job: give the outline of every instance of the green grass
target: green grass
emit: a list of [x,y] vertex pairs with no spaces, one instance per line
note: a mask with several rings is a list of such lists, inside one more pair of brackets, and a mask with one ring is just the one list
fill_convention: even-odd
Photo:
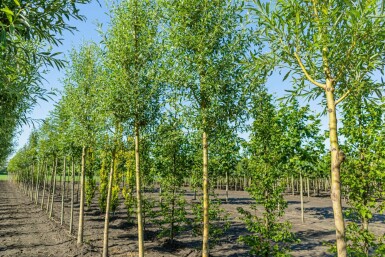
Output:
[[8,180],[8,175],[6,174],[0,174],[0,180]]

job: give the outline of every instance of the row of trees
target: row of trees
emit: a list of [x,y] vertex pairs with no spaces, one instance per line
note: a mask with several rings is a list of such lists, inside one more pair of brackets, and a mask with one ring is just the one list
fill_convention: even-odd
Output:
[[[361,229],[369,234],[368,224],[378,200],[382,195],[382,151],[381,142],[383,118],[381,100],[383,84],[375,80],[373,75],[384,68],[384,28],[382,1],[353,2],[337,1],[282,1],[263,3],[257,0],[245,6],[243,1],[150,1],[128,0],[111,7],[111,22],[101,47],[91,42],[72,52],[64,83],[65,89],[56,109],[41,128],[39,140],[45,147],[39,146],[37,152],[41,159],[68,156],[77,157],[81,148],[81,184],[78,244],[83,242],[83,210],[86,195],[93,195],[93,173],[89,166],[101,168],[99,189],[106,208],[104,257],[108,255],[108,226],[111,203],[120,187],[117,170],[124,154],[127,187],[122,189],[129,206],[133,204],[131,197],[136,193],[139,256],[144,256],[143,237],[143,211],[142,186],[155,181],[160,183],[163,195],[168,195],[172,207],[180,196],[181,177],[185,176],[193,178],[192,188],[202,188],[203,257],[209,254],[210,185],[218,176],[228,178],[231,171],[243,166],[251,180],[250,192],[259,204],[263,204],[265,211],[262,219],[252,215],[246,210],[241,210],[254,237],[243,237],[244,241],[252,246],[256,254],[270,254],[274,251],[285,251],[279,243],[271,245],[271,241],[292,241],[287,224],[279,224],[278,217],[282,216],[285,205],[282,195],[288,171],[297,173],[302,181],[303,176],[329,170],[325,166],[331,164],[331,192],[336,230],[338,256],[346,256],[349,236]],[[263,86],[269,73],[274,69],[286,71],[285,79],[291,76],[294,86],[289,92],[291,97],[307,97],[311,100],[323,95],[329,120],[330,159],[326,158],[318,119],[309,113],[308,107],[301,107],[292,99],[285,105],[278,108],[272,101]],[[341,203],[341,189],[345,187],[355,211],[364,225],[360,228],[349,227],[347,239]],[[364,253],[368,254],[378,240],[372,235],[361,239],[365,241]],[[337,130],[337,106],[342,102],[343,129]],[[250,141],[242,144],[237,135],[244,130],[250,131]],[[345,142],[341,149],[337,135],[344,134]],[[349,155],[346,167],[341,165],[346,155],[342,149]],[[344,183],[341,188],[341,166],[347,170],[342,177]],[[250,117],[253,124],[249,127],[244,125]],[[348,249],[355,249],[359,244],[349,245]],[[19,180],[27,181],[24,176],[19,175]],[[86,179],[91,189],[86,188]]]

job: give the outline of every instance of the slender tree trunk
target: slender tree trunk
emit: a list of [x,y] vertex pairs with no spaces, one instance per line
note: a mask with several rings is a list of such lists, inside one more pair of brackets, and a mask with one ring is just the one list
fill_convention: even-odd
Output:
[[81,170],[80,185],[81,185],[79,213],[78,233],[77,241],[77,245],[82,245],[83,243],[83,237],[84,217],[84,210],[85,190],[85,177],[86,161],[87,147],[83,145],[82,151]]
[[55,162],[53,176],[53,185],[51,199],[49,215],[49,219],[50,218],[52,217],[53,207],[54,200],[55,196],[56,186],[56,180],[57,164],[57,157],[55,157]]
[[317,195],[316,186],[315,179],[313,179],[312,181],[313,187],[313,191],[315,197]]
[[202,138],[203,152],[203,212],[204,210],[203,217],[203,234],[202,253],[202,257],[208,257],[209,255],[209,197],[208,164],[208,147],[207,132],[205,131],[204,130]]
[[[78,204],[79,200],[80,184],[82,183],[80,183],[81,181],[81,172],[78,173],[77,189],[77,195],[76,199],[77,199],[76,201]],[[80,172],[82,169],[82,164],[80,164],[79,168],[78,166]]]
[[61,225],[63,225],[64,217],[64,198],[65,194],[66,172],[66,157],[64,157],[63,163],[64,161],[63,168],[63,177],[62,182],[63,180],[62,191],[61,208]]
[[228,204],[229,198],[229,181],[228,172],[227,170],[225,176],[226,174],[226,201]]
[[46,211],[47,215],[49,213],[49,209],[50,199],[52,193],[53,187],[53,181],[54,177],[53,175],[55,167],[55,159],[54,157],[52,168],[51,179],[49,187],[49,190],[47,196],[47,202]]
[[69,228],[70,226],[70,234],[74,233],[73,232],[73,223],[74,205],[74,189],[75,173],[75,169],[74,158],[72,155],[71,166],[71,170],[72,174],[71,175],[72,179],[71,184],[71,202],[70,219],[70,223]]
[[47,163],[45,163],[44,176],[43,184],[43,188],[41,202],[41,210],[43,210],[44,202],[45,193],[46,187],[46,183],[48,170]]
[[304,206],[303,191],[303,181],[302,174],[300,171],[300,197],[301,201],[300,199],[301,203],[301,222],[304,223]]
[[31,173],[31,184],[29,190],[30,198],[32,202],[33,200],[33,194],[34,196],[33,192],[34,178],[34,165],[32,162]]
[[310,184],[308,176],[306,179],[307,187],[307,197],[310,198]]
[[135,151],[136,173],[136,185],[137,203],[138,235],[138,243],[139,257],[144,257],[144,233],[142,211],[142,205],[141,184],[141,179],[140,160],[140,156],[139,147],[140,141],[139,124],[135,124]]
[[[369,229],[369,227],[368,229],[369,223],[369,222],[368,218],[362,218],[362,225],[363,231],[364,229],[367,233]],[[363,239],[365,240],[363,247],[364,247],[364,251],[367,257],[368,255],[369,257],[369,245],[368,238]],[[366,204],[365,202],[364,204]]]
[[109,220],[109,216],[111,199],[113,183],[114,173],[115,150],[114,152],[113,150],[111,164],[110,170],[108,187],[106,207],[105,218],[104,231],[103,248],[103,252],[102,256],[105,257],[109,256],[108,255],[108,240]]
[[42,167],[41,169],[42,164],[39,165],[38,163],[37,168],[38,166],[37,173],[36,187],[35,190],[35,202],[36,206],[38,203],[39,193],[40,181],[39,177],[41,172]]
[[326,79],[326,95],[329,120],[329,135],[330,139],[331,161],[331,174],[332,178],[331,187],[331,197],[333,209],[336,232],[337,249],[338,257],[347,257],[345,234],[345,226],[342,209],[341,196],[340,170],[340,166],[344,159],[344,155],[339,149],[338,139],[337,132],[337,122],[335,101],[333,92],[334,90],[331,79]]
[[294,196],[295,195],[294,182],[294,178],[292,174],[291,179],[292,194]]

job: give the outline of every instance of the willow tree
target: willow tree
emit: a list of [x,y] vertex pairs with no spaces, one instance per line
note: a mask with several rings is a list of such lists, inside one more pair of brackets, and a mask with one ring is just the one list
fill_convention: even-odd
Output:
[[244,56],[246,49],[252,41],[248,36],[247,30],[242,19],[241,8],[242,1],[207,0],[201,1],[194,0],[174,1],[163,1],[166,12],[164,25],[167,35],[166,42],[169,46],[170,56],[173,70],[169,71],[172,75],[170,83],[175,84],[177,89],[185,96],[184,102],[189,103],[191,113],[190,120],[194,129],[201,133],[202,152],[203,202],[203,235],[202,256],[209,256],[209,169],[208,165],[209,151],[209,135],[214,137],[214,132],[221,122],[233,122],[238,119],[242,106],[240,99],[241,90],[243,83],[242,79],[245,71],[240,63]]
[[[250,10],[255,15],[256,29],[256,36],[264,40],[278,64],[288,66],[297,82],[292,94],[305,94],[312,99],[322,95],[325,102],[329,120],[329,133],[331,157],[331,195],[336,231],[336,237],[338,256],[346,256],[345,226],[342,212],[341,199],[340,167],[345,158],[339,147],[337,125],[337,105],[349,97],[359,92],[362,88],[372,84],[362,84],[366,80],[371,80],[373,72],[383,69],[385,29],[383,16],[384,12],[384,2],[379,0],[369,1],[346,1],[342,0],[324,1],[315,0],[309,1],[286,1],[278,0],[262,4],[260,0],[254,0]],[[368,91],[376,89],[372,87]]]
[[160,90],[156,78],[158,68],[157,61],[159,57],[158,45],[158,9],[155,0],[125,0],[112,9],[111,25],[107,31],[105,42],[107,63],[106,65],[111,77],[111,82],[109,86],[110,96],[112,100],[112,107],[115,111],[115,116],[128,124],[133,130],[135,141],[135,161],[138,235],[138,239],[139,257],[144,256],[144,243],[142,209],[141,182],[142,175],[140,150],[141,142],[140,136],[143,131],[149,124],[157,119],[158,107],[158,102]]
[[86,162],[86,158],[89,147],[91,147],[94,141],[96,125],[96,114],[98,111],[96,97],[100,79],[98,75],[100,66],[99,51],[96,45],[91,44],[81,46],[78,51],[73,50],[71,53],[71,62],[64,81],[65,85],[65,94],[67,99],[64,104],[70,118],[71,126],[74,126],[72,136],[76,141],[76,145],[82,148],[81,161],[81,178],[80,182],[81,186],[80,200],[79,221],[77,242],[80,246],[83,242],[84,212],[85,194],[85,184]]

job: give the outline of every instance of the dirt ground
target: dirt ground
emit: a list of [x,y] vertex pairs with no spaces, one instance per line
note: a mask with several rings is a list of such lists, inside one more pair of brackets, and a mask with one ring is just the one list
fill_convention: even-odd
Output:
[[[0,256],[101,256],[104,220],[104,215],[99,212],[96,198],[90,208],[85,210],[85,227],[84,234],[85,244],[81,247],[76,247],[76,238],[68,232],[70,198],[65,201],[65,223],[62,227],[59,222],[61,197],[57,196],[54,208],[54,218],[50,220],[45,210],[40,210],[40,204],[37,206],[12,183],[7,181],[0,181]],[[301,221],[299,196],[286,195],[288,206],[284,219],[289,220],[293,225],[292,230],[302,242],[293,245],[291,255],[296,256],[332,256],[327,253],[328,246],[324,246],[324,242],[333,242],[335,236],[331,203],[330,198],[326,196],[305,198],[305,224]],[[247,233],[236,208],[239,207],[248,208],[252,202],[247,192],[237,191],[230,191],[228,203],[224,203],[222,207],[230,213],[231,226],[227,233],[211,251],[211,256],[225,256],[229,257],[242,256],[248,256],[246,247],[237,242],[238,236]],[[136,242],[137,236],[135,225],[130,225],[127,221],[123,204],[111,219],[110,225],[109,248],[110,256],[136,256],[137,248]],[[201,238],[193,236],[191,232],[185,232],[183,236],[176,237],[181,246],[178,250],[172,251],[163,246],[163,241],[155,237],[156,228],[150,226],[147,232],[145,241],[146,255],[150,257],[173,256],[182,256],[187,257],[200,256]],[[381,232],[385,231],[384,215],[377,215],[370,227],[373,231]],[[77,228],[78,205],[75,203],[74,223],[76,236]],[[223,200],[225,192],[220,190],[216,192]],[[192,193],[186,193],[188,201],[192,201]]]

